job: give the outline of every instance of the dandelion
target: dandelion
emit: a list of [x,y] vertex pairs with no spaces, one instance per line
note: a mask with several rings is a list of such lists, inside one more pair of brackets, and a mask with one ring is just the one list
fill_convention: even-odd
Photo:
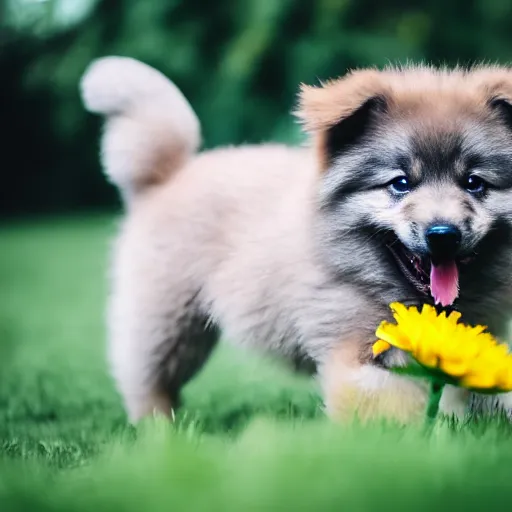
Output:
[[437,414],[442,388],[447,384],[463,387],[481,393],[494,393],[512,390],[512,356],[507,345],[500,343],[481,325],[471,326],[460,322],[461,313],[453,311],[448,315],[444,311],[438,314],[435,308],[424,304],[420,312],[416,307],[407,307],[400,303],[392,303],[391,308],[396,323],[382,322],[375,333],[378,339],[373,346],[373,353],[376,357],[393,347],[403,350],[412,356],[413,362],[406,368],[396,369],[397,372],[430,378],[432,384],[428,415],[434,418]]

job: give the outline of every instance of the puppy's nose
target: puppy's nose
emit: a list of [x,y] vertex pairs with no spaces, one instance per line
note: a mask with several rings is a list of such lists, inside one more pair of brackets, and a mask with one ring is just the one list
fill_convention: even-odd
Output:
[[427,243],[429,251],[433,259],[440,260],[453,260],[458,252],[462,237],[461,232],[456,226],[449,224],[434,224],[427,229],[425,233]]

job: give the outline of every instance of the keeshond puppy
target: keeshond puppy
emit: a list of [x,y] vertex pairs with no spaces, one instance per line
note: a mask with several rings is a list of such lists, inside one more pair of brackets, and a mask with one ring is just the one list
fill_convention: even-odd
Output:
[[[361,418],[385,417],[405,422],[423,415],[427,390],[422,382],[393,374],[389,369],[407,362],[405,354],[395,349],[374,360],[371,349],[377,324],[390,316],[389,304],[394,301],[420,305],[426,303],[461,311],[465,322],[485,324],[495,336],[506,337],[512,301],[512,71],[498,67],[447,70],[422,67],[359,70],[317,87],[302,86],[296,114],[312,142],[301,148],[272,145],[229,147],[200,153],[200,124],[190,105],[175,85],[153,68],[129,58],[109,57],[94,62],[85,73],[80,87],[87,110],[106,116],[101,155],[106,174],[120,189],[127,211],[114,249],[109,317],[109,360],[130,420],[135,421],[157,410],[168,415],[179,405],[182,386],[203,366],[221,334],[228,340],[263,350],[316,373],[322,388],[326,413],[340,419],[356,414]],[[464,415],[469,396],[464,391],[447,387],[442,402],[444,412]]]

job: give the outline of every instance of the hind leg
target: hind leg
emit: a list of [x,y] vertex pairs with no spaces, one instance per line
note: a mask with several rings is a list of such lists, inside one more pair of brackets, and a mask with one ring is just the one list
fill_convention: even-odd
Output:
[[134,422],[156,411],[170,416],[179,405],[181,388],[203,365],[212,351],[218,339],[218,330],[208,322],[208,317],[201,311],[197,292],[193,292],[185,282],[172,282],[168,275],[158,274],[153,266],[152,271],[138,272],[133,268],[117,273],[110,308],[109,324],[110,328],[109,355],[113,375],[124,402],[130,420]]

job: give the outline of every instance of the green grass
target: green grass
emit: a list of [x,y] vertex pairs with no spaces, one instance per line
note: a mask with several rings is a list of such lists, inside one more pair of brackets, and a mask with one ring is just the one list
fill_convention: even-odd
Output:
[[99,216],[86,219],[72,219],[13,225],[0,229],[0,510],[117,510],[233,510],[371,510],[379,508],[405,510],[508,508],[512,498],[512,430],[497,420],[457,426],[442,422],[428,438],[420,429],[380,424],[337,427],[323,418],[315,383],[293,375],[276,363],[250,353],[221,346],[203,372],[185,390],[185,405],[174,427],[160,420],[150,420],[136,429],[128,427],[119,398],[108,375],[104,355],[104,319],[108,242],[116,227],[113,218]]

